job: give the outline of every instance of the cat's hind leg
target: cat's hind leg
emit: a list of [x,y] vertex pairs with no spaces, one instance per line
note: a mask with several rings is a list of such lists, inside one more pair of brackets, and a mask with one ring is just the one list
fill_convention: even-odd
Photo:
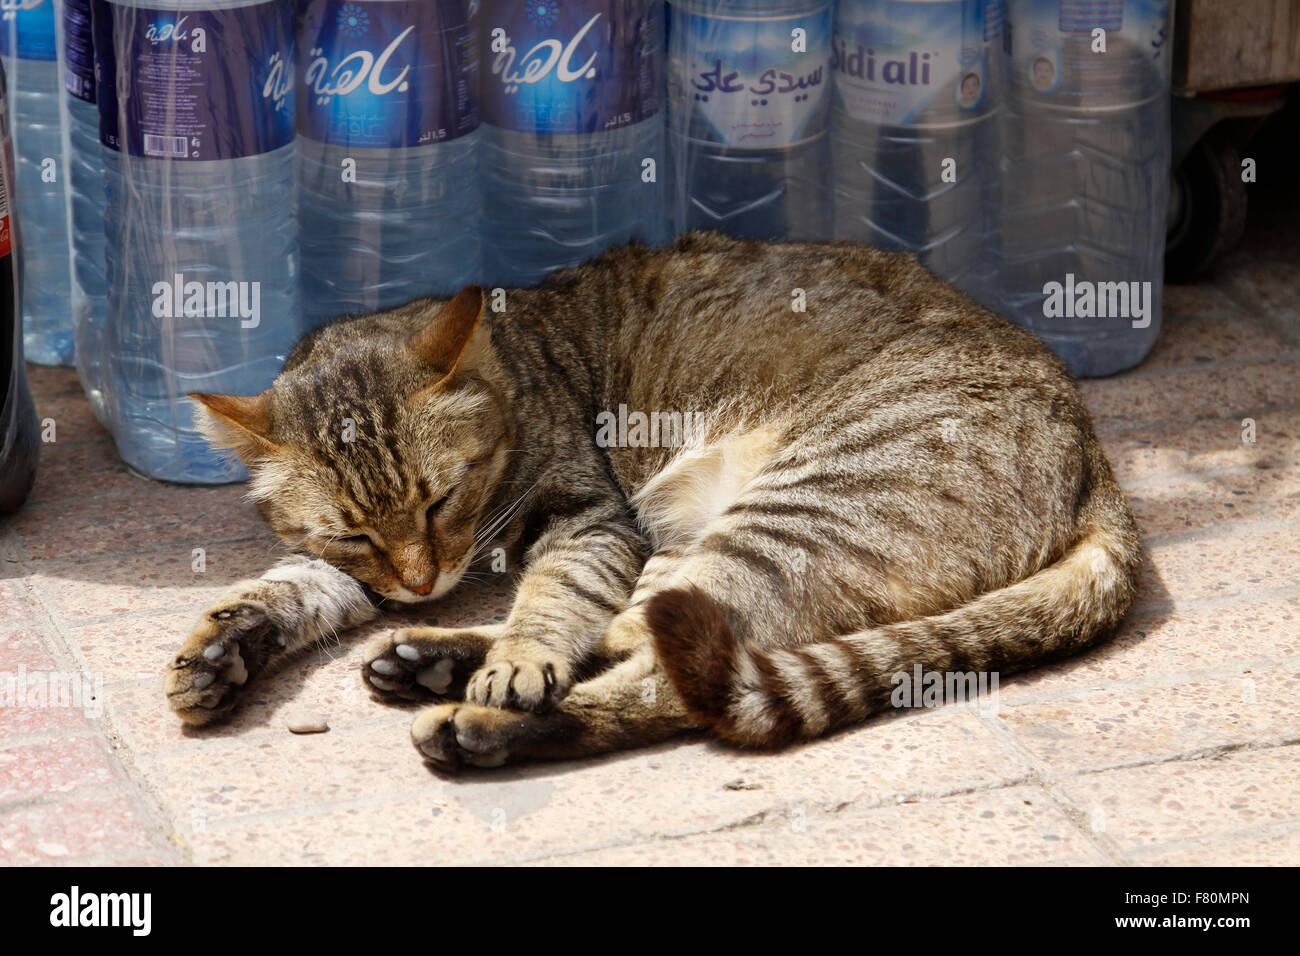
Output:
[[577,684],[555,709],[542,713],[497,708],[468,703],[442,704],[420,711],[412,725],[412,741],[425,760],[440,771],[455,771],[465,766],[490,767],[522,761],[572,759],[653,744],[671,738],[693,726],[683,704],[654,655],[641,606],[635,606],[616,617],[597,653],[603,659],[621,661],[588,681]]

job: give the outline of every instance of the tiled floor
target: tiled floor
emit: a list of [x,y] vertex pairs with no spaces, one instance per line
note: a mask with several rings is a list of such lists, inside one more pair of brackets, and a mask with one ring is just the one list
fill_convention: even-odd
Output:
[[[1264,232],[1236,253],[1211,285],[1167,289],[1164,333],[1152,357],[1136,372],[1082,386],[1109,453],[1145,529],[1149,560],[1140,600],[1115,640],[1079,658],[1003,682],[997,709],[943,708],[882,717],[852,731],[777,755],[740,754],[699,738],[595,761],[439,778],[424,770],[406,738],[410,713],[370,702],[357,677],[359,638],[316,650],[268,681],[232,724],[207,732],[185,732],[162,703],[161,670],[209,598],[231,581],[264,570],[278,551],[237,487],[184,489],[135,478],[122,467],[67,370],[31,369],[41,415],[57,424],[28,507],[0,524],[0,673],[88,675],[92,694],[81,708],[41,706],[39,699],[0,708],[0,863],[408,863],[533,861],[547,863],[875,863],[1268,864],[1300,862],[1300,279],[1300,229]],[[489,620],[504,608],[505,591],[488,587],[465,592],[437,611],[439,623]],[[288,734],[283,721],[296,708],[325,713],[332,730],[312,737]],[[194,571],[195,548],[203,548],[206,569]],[[1254,421],[1254,443],[1242,441],[1247,418]]]

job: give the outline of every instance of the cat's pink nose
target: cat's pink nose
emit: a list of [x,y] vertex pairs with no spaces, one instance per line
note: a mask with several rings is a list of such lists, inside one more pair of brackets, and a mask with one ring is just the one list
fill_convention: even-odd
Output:
[[409,585],[407,589],[421,596],[429,594],[433,588],[436,578],[432,578],[425,583],[418,585]]

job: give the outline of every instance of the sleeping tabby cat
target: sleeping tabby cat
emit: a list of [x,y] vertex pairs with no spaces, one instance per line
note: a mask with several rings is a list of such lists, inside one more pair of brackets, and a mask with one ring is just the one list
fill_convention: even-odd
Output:
[[[252,498],[297,557],[230,590],[207,614],[167,671],[166,696],[183,721],[199,725],[227,715],[256,676],[311,641],[373,618],[376,598],[411,604],[444,596],[475,561],[501,547],[523,564],[513,609],[504,625],[467,629],[409,628],[380,636],[364,648],[363,680],[375,696],[431,702],[413,719],[412,740],[426,760],[443,769],[580,756],[649,744],[697,726],[739,746],[771,747],[821,735],[888,707],[896,673],[1014,670],[1085,647],[1114,628],[1133,599],[1140,560],[1137,528],[1065,369],[1034,337],[984,310],[904,256],[846,243],[766,244],[692,233],[665,251],[624,247],[530,289],[485,295],[473,286],[446,303],[425,300],[322,327],[299,344],[272,388],[255,397],[200,395],[210,437],[250,466]],[[659,413],[653,431],[635,427],[639,414]],[[627,429],[608,427],[622,406]]]

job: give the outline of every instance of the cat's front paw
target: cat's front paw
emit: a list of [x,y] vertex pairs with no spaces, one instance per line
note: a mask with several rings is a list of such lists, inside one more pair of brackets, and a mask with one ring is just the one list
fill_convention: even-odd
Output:
[[165,679],[165,690],[168,704],[184,722],[193,725],[207,724],[226,716],[234,707],[245,689],[272,655],[284,647],[284,640],[264,608],[254,603],[238,603],[211,609],[170,664]]
[[376,637],[363,648],[362,673],[367,687],[376,698],[427,699],[462,697],[469,676],[481,667],[492,642],[491,636],[475,632],[430,627],[402,628]]
[[568,693],[572,683],[568,663],[559,656],[537,653],[489,661],[472,676],[465,692],[465,700],[469,703],[498,708],[507,708],[542,713],[552,710]]

